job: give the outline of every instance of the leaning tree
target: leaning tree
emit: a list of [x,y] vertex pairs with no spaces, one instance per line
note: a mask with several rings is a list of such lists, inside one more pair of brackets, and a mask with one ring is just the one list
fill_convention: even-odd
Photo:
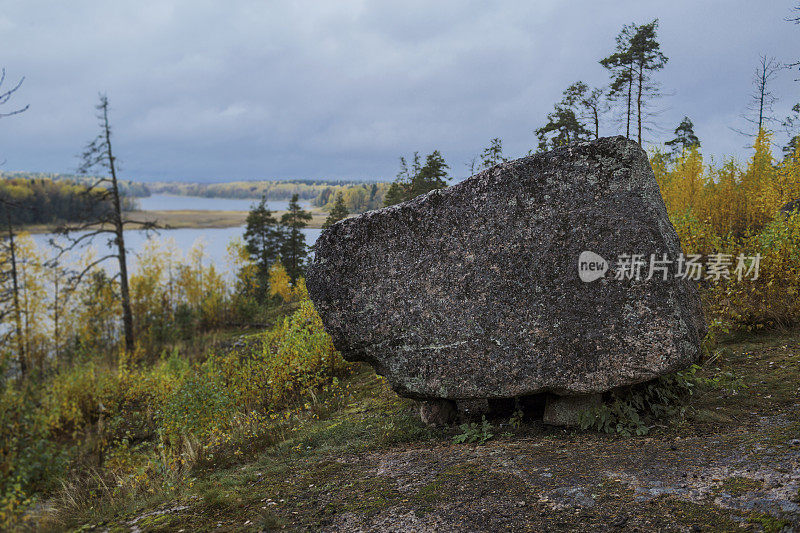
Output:
[[123,209],[123,202],[118,175],[118,163],[112,149],[112,132],[109,116],[109,100],[105,94],[99,94],[99,102],[96,106],[99,126],[99,133],[86,147],[80,156],[81,164],[77,173],[84,174],[99,170],[101,175],[93,179],[82,193],[88,196],[91,207],[86,213],[82,213],[78,222],[64,224],[57,229],[57,233],[67,238],[67,245],[61,247],[62,252],[83,247],[89,244],[97,237],[103,235],[108,236],[108,244],[111,251],[101,256],[87,265],[77,276],[78,280],[99,264],[110,259],[116,259],[120,271],[115,275],[119,278],[120,301],[122,309],[125,350],[132,351],[135,345],[134,328],[128,279],[127,257],[124,232],[127,228],[131,228],[149,231],[157,228],[157,222],[131,219]]

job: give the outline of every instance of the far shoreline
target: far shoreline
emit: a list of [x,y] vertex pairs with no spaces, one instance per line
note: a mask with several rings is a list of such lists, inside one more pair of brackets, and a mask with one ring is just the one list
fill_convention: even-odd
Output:
[[[124,213],[126,217],[133,220],[148,222],[156,222],[162,230],[181,229],[207,229],[245,226],[248,211],[216,210],[152,210],[148,211],[136,210]],[[18,230],[34,234],[53,233],[59,224],[36,224],[22,226]],[[308,223],[306,227],[310,229],[321,229],[328,214],[316,208],[305,209],[312,214],[312,219]],[[287,211],[273,211],[273,215],[278,219]],[[132,225],[129,229],[136,229]]]

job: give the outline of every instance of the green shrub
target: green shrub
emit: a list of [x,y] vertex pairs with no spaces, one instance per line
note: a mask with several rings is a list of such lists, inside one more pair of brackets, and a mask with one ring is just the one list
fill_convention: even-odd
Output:
[[740,281],[733,274],[730,279],[710,284],[703,289],[703,297],[707,315],[715,328],[727,330],[750,330],[774,327],[789,327],[800,323],[800,214],[787,219],[780,217],[767,225],[761,233],[730,243],[734,260],[741,253],[747,256],[760,255],[759,276],[755,281],[749,277]]
[[453,437],[453,442],[458,444],[463,443],[476,443],[480,445],[491,439],[494,435],[492,432],[494,428],[490,422],[483,415],[481,424],[474,423],[466,423],[459,426],[462,432],[462,433]]
[[56,482],[65,472],[67,463],[67,450],[54,441],[48,439],[45,423],[31,390],[17,390],[7,385],[0,392],[0,529],[7,527],[22,513],[31,501],[30,496],[38,492],[53,489]]
[[682,417],[685,411],[686,399],[691,396],[696,388],[704,384],[711,384],[712,380],[700,378],[696,373],[701,367],[694,365],[688,370],[671,374],[650,382],[634,386],[622,388],[611,392],[601,406],[581,412],[580,425],[582,429],[593,429],[607,433],[614,433],[627,436],[648,434],[650,430],[650,424],[657,420]]
[[234,404],[230,395],[219,376],[215,375],[208,367],[204,367],[201,371],[185,380],[181,384],[166,401],[162,414],[161,427],[169,436],[176,438],[185,433],[189,433],[203,436],[220,424],[224,424],[230,418],[234,411]]

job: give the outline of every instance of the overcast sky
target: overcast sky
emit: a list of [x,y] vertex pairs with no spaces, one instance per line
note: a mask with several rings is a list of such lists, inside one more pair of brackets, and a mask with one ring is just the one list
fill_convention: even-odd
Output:
[[[684,115],[692,117],[706,153],[747,158],[747,140],[728,129],[746,126],[738,116],[746,110],[753,71],[762,53],[784,62],[800,59],[800,27],[785,21],[796,2],[778,0],[570,1],[544,0],[507,2],[407,0],[401,2],[312,0],[306,1],[73,1],[0,0],[1,63],[12,82],[25,75],[23,87],[0,112],[12,110],[11,104],[31,104],[22,115],[0,119],[0,169],[72,173],[77,165],[76,155],[97,130],[93,107],[99,90],[109,94],[116,148],[126,178],[213,181],[266,178],[393,178],[399,155],[440,149],[457,178],[466,175],[466,163],[495,137],[502,137],[507,156],[520,157],[537,144],[534,133],[568,84],[579,79],[596,86],[608,83],[608,76],[597,61],[610,53],[622,24],[660,19],[659,39],[670,63],[656,76],[669,96],[661,99],[660,134],[652,133],[646,141],[664,141]],[[783,117],[800,98],[800,72],[783,71],[774,84],[776,116]],[[600,134],[617,133],[608,122]]]

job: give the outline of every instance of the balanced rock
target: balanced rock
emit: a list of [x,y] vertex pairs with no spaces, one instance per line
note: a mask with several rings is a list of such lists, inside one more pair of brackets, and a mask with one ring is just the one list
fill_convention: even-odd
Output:
[[[495,166],[447,189],[437,190],[398,205],[372,211],[334,224],[319,237],[307,275],[308,291],[335,345],[347,360],[368,361],[402,395],[443,405],[443,401],[485,398],[512,398],[545,392],[585,398],[621,386],[644,382],[696,362],[706,328],[695,283],[676,275],[680,243],[668,216],[645,151],[621,136],[580,143]],[[651,254],[658,260],[653,276],[648,276]],[[625,255],[639,257],[626,267]]]

